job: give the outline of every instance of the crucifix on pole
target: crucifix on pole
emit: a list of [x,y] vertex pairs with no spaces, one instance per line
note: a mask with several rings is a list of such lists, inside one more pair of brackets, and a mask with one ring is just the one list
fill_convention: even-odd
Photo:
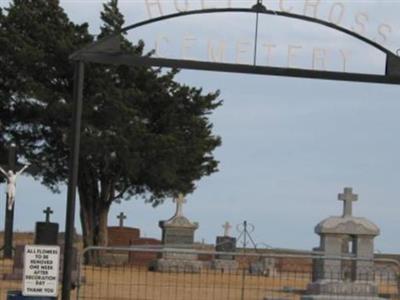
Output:
[[[9,204],[8,193],[7,196],[5,208],[5,218],[4,235],[3,254],[3,258],[11,259],[13,250],[13,234],[14,212],[14,203],[9,207],[8,202]],[[10,170],[14,171],[16,162],[16,148],[15,144],[11,144],[8,150],[8,164],[9,165],[5,166],[7,171]]]

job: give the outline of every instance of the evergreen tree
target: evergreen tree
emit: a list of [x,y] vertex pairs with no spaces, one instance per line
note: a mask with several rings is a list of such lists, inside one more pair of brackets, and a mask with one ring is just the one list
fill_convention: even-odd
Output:
[[[181,193],[189,193],[194,190],[196,180],[217,171],[217,162],[211,153],[221,142],[219,138],[213,135],[208,115],[221,104],[216,93],[204,94],[201,89],[180,84],[174,80],[177,70],[162,73],[160,69],[139,67],[92,65],[86,64],[78,189],[81,209],[80,213],[85,246],[107,245],[107,215],[113,202],[139,195],[156,206],[166,198]],[[87,30],[87,24],[77,25],[72,23],[60,7],[57,0],[14,0],[5,14],[1,14],[0,43],[7,46],[0,49],[0,100],[2,104],[0,118],[3,125],[0,138],[16,142],[24,157],[37,166],[31,174],[44,184],[56,192],[61,183],[66,183],[68,172],[69,134],[71,119],[71,107],[73,67],[67,56],[94,40]],[[100,38],[119,31],[125,22],[118,9],[117,0],[113,0],[105,4],[101,17],[103,22]],[[123,51],[137,55],[143,55],[143,43],[134,45],[123,39]]]

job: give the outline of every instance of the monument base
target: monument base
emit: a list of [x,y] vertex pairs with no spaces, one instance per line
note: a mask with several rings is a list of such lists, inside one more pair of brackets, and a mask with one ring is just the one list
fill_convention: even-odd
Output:
[[250,262],[250,273],[251,275],[262,276],[277,276],[278,273],[276,267],[275,268],[276,262],[274,258],[267,257],[254,262]]
[[384,298],[378,298],[378,289],[377,285],[373,282],[367,281],[351,281],[347,282],[338,280],[320,280],[310,284],[307,290],[309,294],[302,297],[301,300],[329,300],[333,299],[354,300],[360,300],[364,299],[369,300],[379,300]]
[[201,261],[190,260],[178,259],[166,259],[162,258],[155,261],[150,265],[150,269],[157,272],[168,273],[200,273],[201,270],[203,265]]
[[182,273],[180,272],[189,273],[199,273],[203,267],[203,263],[200,261],[198,261],[198,255],[194,253],[176,252],[172,249],[167,251],[162,252],[161,257],[151,263],[150,268],[151,270],[159,272],[167,272]]
[[332,295],[306,295],[308,296],[303,296],[302,295],[301,300],[339,300],[337,299],[344,300],[386,300],[388,299],[378,297],[370,296],[352,296]]
[[36,222],[34,244],[37,245],[58,245],[58,241],[59,225],[58,223],[44,222]]
[[236,272],[238,268],[238,262],[234,260],[216,259],[212,261],[211,266],[212,269],[225,272]]

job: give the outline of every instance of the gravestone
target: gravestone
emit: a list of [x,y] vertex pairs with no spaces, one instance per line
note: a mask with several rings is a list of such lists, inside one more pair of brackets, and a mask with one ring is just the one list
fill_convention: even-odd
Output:
[[[229,223],[230,222],[226,222],[222,227],[224,228],[224,235],[222,236],[217,236],[216,241],[216,247],[215,247],[217,252],[232,252],[230,253],[236,252],[236,238],[230,236],[229,231],[232,227]],[[230,260],[234,259],[234,255],[226,255],[220,254],[216,256],[218,257],[217,258]]]
[[199,224],[190,222],[183,214],[183,205],[186,201],[181,193],[178,198],[174,199],[176,206],[176,211],[173,217],[166,221],[160,221],[159,225],[162,230],[162,239],[163,251],[159,258],[152,264],[151,269],[162,272],[200,272],[203,264],[198,259],[197,254],[187,251],[175,251],[178,250],[193,250],[194,238],[194,233]]
[[46,217],[45,222],[38,222],[36,223],[34,244],[39,245],[57,245],[58,243],[58,238],[59,224],[50,222],[50,216],[53,212],[50,207],[47,207],[43,212],[45,213]]
[[126,215],[122,212],[116,217],[119,221],[119,226],[111,226],[107,228],[108,232],[108,246],[114,247],[129,246],[133,240],[136,240],[140,238],[140,230],[137,228],[128,227],[124,226],[124,220],[126,219]]
[[[212,262],[211,266],[213,269],[225,271],[230,271],[232,272],[237,270],[239,264],[235,260],[235,256],[229,253],[236,253],[236,238],[230,236],[229,231],[232,227],[228,222],[224,222],[226,223],[222,226],[224,229],[224,236],[217,236],[216,241],[216,245],[215,249],[218,253],[215,258]],[[230,254],[220,254],[225,252]]]
[[262,276],[276,276],[278,272],[277,269],[277,262],[275,258],[271,257],[259,257],[257,260],[250,263],[249,272],[251,275]]
[[[216,239],[216,246],[215,248],[217,252],[223,252],[232,253],[236,252],[236,238],[228,236],[218,236]],[[234,259],[234,255],[230,254],[219,254],[218,253],[217,258],[226,259]]]
[[160,221],[159,226],[162,230],[162,242],[165,248],[172,247],[170,248],[192,249],[194,241],[194,232],[198,227],[198,223],[191,223],[183,214],[183,205],[186,201],[181,194],[177,199],[174,199],[176,206],[176,212],[174,216],[170,219],[166,221]]
[[[359,197],[353,193],[351,188],[345,188],[343,193],[338,195],[339,200],[344,201],[343,214],[339,217],[330,217],[322,221],[315,227],[315,231],[320,237],[320,245],[318,250],[324,253],[324,257],[313,260],[313,282],[307,288],[307,295],[300,298],[303,300],[341,299],[345,300],[362,299],[370,300],[383,299],[378,297],[378,287],[374,280],[374,239],[379,233],[379,228],[373,223],[365,218],[355,217],[352,214],[352,202],[357,201]],[[345,257],[353,256],[356,260],[346,260],[332,259],[332,257]]]

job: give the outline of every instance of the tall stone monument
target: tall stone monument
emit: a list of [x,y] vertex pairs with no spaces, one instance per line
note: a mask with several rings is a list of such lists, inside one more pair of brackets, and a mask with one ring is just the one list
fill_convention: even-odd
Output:
[[[159,222],[159,226],[162,230],[162,239],[163,251],[160,258],[156,260],[152,266],[154,270],[162,272],[200,272],[202,264],[198,259],[197,254],[189,252],[193,249],[194,237],[194,233],[199,224],[190,222],[183,214],[183,205],[186,201],[181,193],[174,201],[176,204],[176,211],[173,217],[168,220]],[[186,252],[181,250],[189,250]]]
[[[344,202],[343,212],[342,216],[333,216],[326,219],[321,222],[315,227],[315,231],[320,237],[320,246],[316,249],[324,253],[324,257],[315,259],[313,263],[313,282],[308,287],[307,295],[302,297],[302,300],[329,300],[333,299],[354,300],[358,299],[373,300],[382,299],[378,297],[378,288],[374,281],[374,239],[379,233],[379,228],[373,223],[365,218],[352,216],[352,203],[358,200],[358,196],[352,192],[352,188],[345,188],[343,193],[338,195],[338,199]],[[336,258],[353,257],[353,260],[338,259]]]

